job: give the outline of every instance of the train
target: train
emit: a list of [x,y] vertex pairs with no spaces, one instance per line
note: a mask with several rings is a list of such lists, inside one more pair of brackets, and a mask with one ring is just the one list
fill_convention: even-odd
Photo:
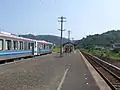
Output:
[[52,53],[53,43],[42,40],[37,40],[25,38],[19,36],[11,33],[5,32],[0,32],[0,61],[13,59],[25,57],[32,56],[40,55],[45,54]]

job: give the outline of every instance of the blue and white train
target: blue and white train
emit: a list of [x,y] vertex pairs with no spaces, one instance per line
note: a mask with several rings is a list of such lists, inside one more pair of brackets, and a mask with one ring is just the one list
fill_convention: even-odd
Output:
[[10,33],[4,32],[0,32],[0,61],[11,59],[13,59],[23,57],[32,56],[44,54],[50,53],[52,52],[52,48],[53,44],[49,42],[37,40],[25,38],[14,35]]

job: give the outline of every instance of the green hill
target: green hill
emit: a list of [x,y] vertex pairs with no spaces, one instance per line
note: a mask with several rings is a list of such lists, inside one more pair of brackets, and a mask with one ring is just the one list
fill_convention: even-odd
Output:
[[[38,35],[29,34],[25,35],[19,35],[19,36],[27,38],[39,40],[43,40],[54,43],[54,44],[59,45],[60,43],[60,37],[59,36],[49,35]],[[63,38],[63,43],[67,42],[68,40],[69,39]]]
[[106,33],[100,34],[90,35],[85,38],[82,39],[75,42],[78,47],[89,48],[91,48],[97,45],[100,46],[109,47],[113,44],[116,43],[120,43],[120,30],[114,31],[116,30],[111,30],[113,31],[104,32]]

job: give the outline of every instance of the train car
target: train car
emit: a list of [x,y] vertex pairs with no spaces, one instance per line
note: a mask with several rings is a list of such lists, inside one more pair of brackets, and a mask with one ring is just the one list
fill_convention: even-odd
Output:
[[50,42],[36,40],[20,37],[19,37],[10,33],[4,32],[0,32],[0,61],[4,60],[13,59],[19,58],[22,57],[33,56],[43,54],[50,53],[51,51],[51,45],[53,44],[48,43]]
[[49,42],[43,41],[39,41],[41,40],[37,41],[37,49],[38,53],[37,51],[38,55],[45,54],[52,53],[52,46],[53,44]]
[[2,32],[0,32],[0,60],[4,60],[17,58],[22,57],[35,55],[37,54],[36,47],[36,42],[38,41],[34,40],[21,37],[19,37],[10,33]]

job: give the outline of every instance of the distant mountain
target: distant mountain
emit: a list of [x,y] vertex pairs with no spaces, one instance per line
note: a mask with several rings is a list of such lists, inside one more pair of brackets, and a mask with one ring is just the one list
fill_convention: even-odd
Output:
[[[54,44],[59,45],[60,43],[60,37],[59,36],[51,35],[36,35],[36,36],[32,34],[29,34],[25,35],[19,35],[19,36],[27,38],[39,40],[43,40],[54,43]],[[69,39],[63,38],[63,43],[67,42],[68,40]]]
[[116,43],[120,43],[120,30],[114,31],[116,30],[111,30],[113,31],[104,32],[106,33],[100,34],[90,35],[85,38],[82,39],[75,42],[78,47],[89,48],[91,48],[97,45],[100,46],[109,47],[113,44]]

